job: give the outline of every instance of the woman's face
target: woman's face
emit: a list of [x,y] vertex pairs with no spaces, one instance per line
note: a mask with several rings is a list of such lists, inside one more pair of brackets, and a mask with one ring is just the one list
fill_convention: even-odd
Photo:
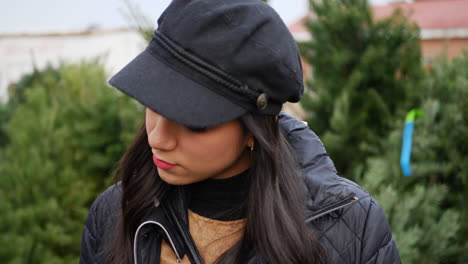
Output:
[[147,108],[146,111],[146,129],[148,138],[148,142],[152,150],[154,162],[158,168],[158,172],[160,176],[165,182],[175,185],[183,185],[198,182],[209,178],[216,179],[227,178],[238,174],[250,167],[250,150],[246,144],[252,140],[252,136],[242,128],[240,121],[236,120],[201,131],[194,131],[182,125],[178,124]]

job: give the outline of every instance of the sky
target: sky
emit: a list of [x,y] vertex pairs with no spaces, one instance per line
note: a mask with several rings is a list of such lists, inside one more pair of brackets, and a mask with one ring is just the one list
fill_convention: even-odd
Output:
[[[78,31],[86,29],[91,26],[106,29],[128,27],[131,23],[127,16],[128,12],[124,0],[42,0],[38,1],[24,0],[0,0],[1,4],[0,13],[0,34],[5,33],[39,33],[73,31]],[[308,4],[308,0],[270,0],[270,4],[280,15],[286,24],[291,24],[306,14]],[[171,0],[128,0],[133,5],[137,7],[153,21],[155,27],[157,18],[167,6]],[[374,4],[384,4],[390,0],[370,0]]]

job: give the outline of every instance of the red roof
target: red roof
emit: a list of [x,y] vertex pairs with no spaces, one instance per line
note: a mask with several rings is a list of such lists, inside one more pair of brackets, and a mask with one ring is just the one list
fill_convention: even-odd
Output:
[[[468,0],[426,0],[410,3],[406,3],[402,2],[389,4],[381,6],[373,6],[373,12],[374,18],[381,19],[390,15],[397,8],[401,8],[405,13],[410,15],[411,20],[418,24],[421,29],[440,29],[463,28],[468,28]],[[293,34],[307,31],[305,24],[307,16],[289,25],[289,29]]]
[[468,28],[468,0],[437,0],[427,1],[428,0],[411,3],[394,3],[382,6],[375,6],[373,9],[375,19],[381,19],[392,14],[393,11],[397,8],[401,8],[405,14],[408,14],[411,20],[418,24],[421,29],[438,29],[461,28]]
[[295,33],[307,31],[306,25],[305,25],[307,21],[308,17],[309,16],[305,16],[303,17],[292,24],[291,23],[288,27],[291,33],[292,31],[293,35]]

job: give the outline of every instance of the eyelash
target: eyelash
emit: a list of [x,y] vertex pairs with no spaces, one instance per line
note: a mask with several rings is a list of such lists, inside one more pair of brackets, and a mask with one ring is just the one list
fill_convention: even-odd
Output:
[[191,131],[197,133],[201,133],[207,131],[207,127],[186,127]]

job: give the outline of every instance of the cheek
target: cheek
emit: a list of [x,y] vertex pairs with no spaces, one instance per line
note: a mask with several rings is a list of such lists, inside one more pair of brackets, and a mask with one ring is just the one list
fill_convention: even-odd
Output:
[[203,167],[213,169],[222,169],[227,166],[231,164],[239,158],[244,149],[243,145],[244,141],[243,136],[237,133],[233,135],[223,134],[217,137],[207,140],[203,140],[193,145],[191,157],[195,164],[193,165],[200,165],[196,167]]
[[149,139],[150,135],[150,131],[152,130],[152,127],[147,123],[149,122],[145,122],[146,134]]
[[206,152],[206,157],[208,157],[212,160],[216,160],[223,163],[229,163],[237,159],[240,154],[241,154],[242,150],[241,145],[242,141],[235,139],[237,140],[231,139],[233,140],[226,140],[228,141],[222,140],[217,143],[219,144],[214,144],[210,146],[209,150],[210,150],[207,154]]

